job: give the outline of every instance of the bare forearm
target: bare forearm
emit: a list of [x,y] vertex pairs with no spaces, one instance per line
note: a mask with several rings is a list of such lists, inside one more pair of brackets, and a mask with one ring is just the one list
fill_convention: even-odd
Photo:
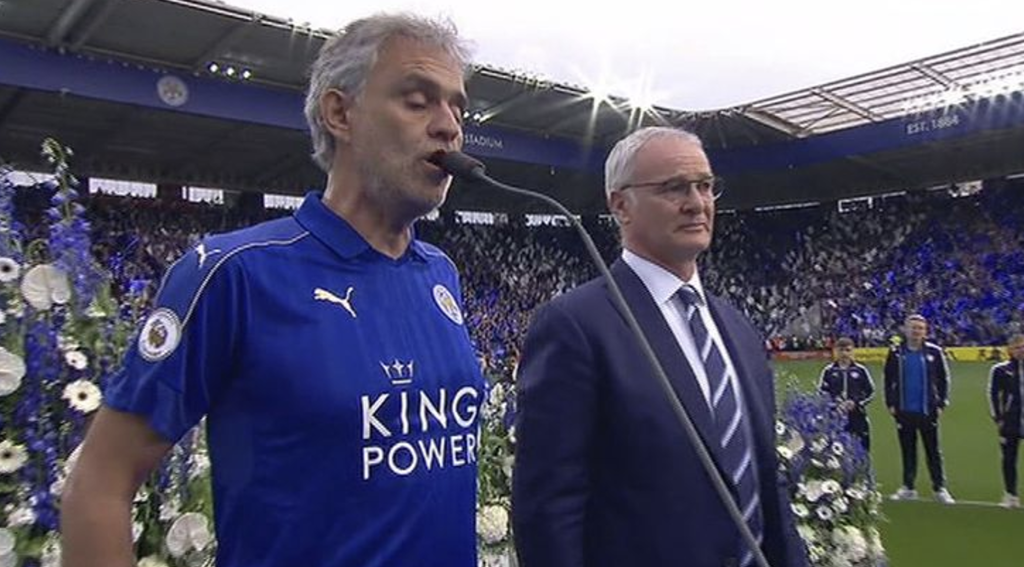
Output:
[[62,567],[135,567],[135,561],[131,533],[131,503],[118,498],[102,498],[80,490],[81,495],[67,494],[62,503],[61,525],[63,550],[62,555]]

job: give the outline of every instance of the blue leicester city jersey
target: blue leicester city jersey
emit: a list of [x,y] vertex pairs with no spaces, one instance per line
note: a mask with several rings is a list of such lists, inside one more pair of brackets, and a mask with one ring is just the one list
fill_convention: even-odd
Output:
[[463,318],[459,282],[453,263],[435,247],[415,240],[397,261],[374,251],[356,231],[322,204],[319,194],[311,194],[294,216],[205,240],[169,269],[153,312],[146,320],[121,372],[106,393],[106,403],[114,409],[141,415],[165,438],[174,442],[206,416],[213,480],[219,567],[302,566],[333,567],[475,567],[476,450],[484,384]]

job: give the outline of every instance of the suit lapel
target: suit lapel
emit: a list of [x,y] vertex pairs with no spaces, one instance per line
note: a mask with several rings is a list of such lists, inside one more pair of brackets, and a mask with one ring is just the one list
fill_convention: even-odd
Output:
[[[717,439],[709,408],[691,367],[660,310],[641,280],[623,261],[617,260],[610,269],[612,273],[658,359],[666,373],[677,397],[685,408],[713,458],[718,462],[719,443],[712,441]],[[653,370],[649,370],[647,360],[637,360],[637,369],[653,376]]]

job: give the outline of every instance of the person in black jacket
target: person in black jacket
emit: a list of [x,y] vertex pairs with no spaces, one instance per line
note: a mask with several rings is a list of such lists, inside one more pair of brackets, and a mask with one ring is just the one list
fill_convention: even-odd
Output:
[[1016,334],[1010,338],[1008,346],[1010,360],[993,365],[991,370],[988,390],[991,415],[996,424],[1002,455],[1002,469],[1006,491],[1000,506],[1008,508],[1020,508],[1020,501],[1017,489],[1017,459],[1019,444],[1024,432],[1024,412],[1022,412],[1022,399],[1024,399],[1024,334]]
[[854,343],[851,338],[844,337],[837,340],[835,348],[836,360],[822,370],[819,386],[820,391],[830,395],[835,401],[838,408],[846,414],[848,418],[846,430],[860,439],[865,449],[870,451],[870,425],[866,411],[867,406],[873,398],[875,390],[874,384],[868,368],[854,360]]
[[935,497],[940,503],[951,504],[955,502],[946,487],[939,441],[939,419],[949,403],[949,388],[950,376],[946,355],[941,347],[925,340],[928,332],[928,322],[922,315],[912,314],[906,318],[904,326],[905,339],[900,345],[892,347],[886,358],[884,370],[886,405],[896,421],[903,462],[903,484],[891,498],[895,500],[910,500],[918,498],[914,486],[917,470],[917,438],[919,433],[924,446]]

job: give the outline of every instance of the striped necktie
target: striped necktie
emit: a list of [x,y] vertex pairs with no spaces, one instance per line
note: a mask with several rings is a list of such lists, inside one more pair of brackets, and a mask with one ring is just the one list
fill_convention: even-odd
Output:
[[[699,307],[704,301],[693,286],[685,285],[676,293],[685,308],[685,315],[703,364],[708,382],[712,414],[719,445],[718,450],[722,467],[728,474],[735,488],[736,502],[748,526],[759,544],[763,541],[763,521],[753,447],[748,420],[735,387],[735,382],[727,368],[723,354],[711,337],[704,323]],[[743,545],[740,566],[744,567],[753,564],[753,554]]]

